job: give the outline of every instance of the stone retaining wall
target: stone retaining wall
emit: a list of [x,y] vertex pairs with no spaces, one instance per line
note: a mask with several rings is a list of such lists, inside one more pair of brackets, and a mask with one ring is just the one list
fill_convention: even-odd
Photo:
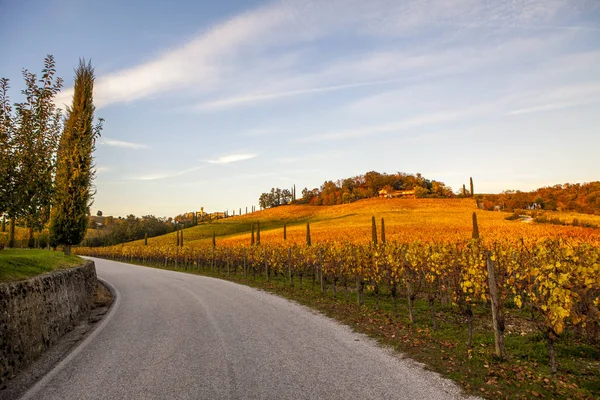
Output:
[[8,283],[0,283],[0,385],[38,357],[78,322],[82,315],[90,310],[94,291],[97,284],[96,269],[93,261],[87,261],[82,266],[63,270],[59,270],[23,281]]

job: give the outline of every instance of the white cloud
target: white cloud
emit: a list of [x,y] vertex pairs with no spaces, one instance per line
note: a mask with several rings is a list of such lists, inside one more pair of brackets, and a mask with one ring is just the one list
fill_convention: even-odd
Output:
[[[440,61],[427,52],[428,41],[418,43],[426,49],[413,57],[380,48],[371,54],[356,54],[352,62],[336,63],[337,53],[328,54],[326,49],[314,49],[321,60],[313,68],[313,73],[305,71],[313,60],[295,56],[299,51],[293,46],[314,43],[325,37],[383,36],[389,39],[414,36],[422,32],[443,29],[449,34],[439,36],[444,45],[460,36],[478,38],[472,31],[491,25],[499,26],[495,31],[510,32],[517,26],[551,26],[559,12],[566,14],[574,12],[566,0],[522,0],[516,3],[497,2],[432,0],[425,2],[417,0],[375,0],[366,2],[362,0],[300,1],[280,0],[233,17],[200,33],[191,40],[174,49],[168,49],[149,61],[97,77],[94,94],[97,107],[149,98],[165,93],[183,90],[196,95],[203,108],[221,108],[261,101],[353,87],[375,81],[389,79],[400,71],[425,69]],[[56,100],[61,105],[69,95],[68,89]],[[477,60],[477,47],[473,55],[462,60]],[[454,63],[446,62],[439,65],[452,69]]]
[[136,180],[147,181],[159,180],[177,177],[185,174],[199,170],[203,168],[203,166],[197,166],[189,168],[183,170],[172,172],[162,172],[143,175],[135,176],[130,179]]
[[131,149],[141,149],[148,148],[148,146],[144,144],[137,143],[117,140],[110,139],[105,137],[102,137],[98,144],[116,147]]
[[479,106],[450,110],[428,112],[421,115],[383,124],[371,125],[351,129],[330,131],[304,137],[299,139],[300,142],[316,142],[336,140],[344,140],[352,138],[361,137],[372,136],[381,134],[405,131],[409,129],[448,122],[456,121],[475,116],[480,116],[487,115],[494,110],[496,103],[487,103]]
[[257,157],[257,154],[230,154],[232,155],[223,156],[218,158],[214,160],[210,160],[206,161],[209,163],[216,164],[226,164],[233,163],[250,159]]
[[302,95],[315,93],[336,91],[341,90],[367,86],[387,84],[394,82],[393,80],[388,80],[380,81],[362,82],[340,85],[301,89],[270,93],[245,94],[238,97],[225,98],[199,104],[198,109],[213,109],[233,107],[249,103],[254,103],[262,101],[271,100],[282,98]]
[[575,107],[600,101],[600,82],[593,81],[580,84],[565,85],[536,92],[523,94],[521,102],[524,106],[512,110],[507,113],[509,115],[516,115],[534,113]]

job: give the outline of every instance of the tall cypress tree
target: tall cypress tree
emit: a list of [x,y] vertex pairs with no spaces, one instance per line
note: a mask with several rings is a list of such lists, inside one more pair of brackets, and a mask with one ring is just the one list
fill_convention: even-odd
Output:
[[70,254],[72,245],[78,245],[85,235],[88,223],[89,208],[93,198],[93,188],[92,183],[94,176],[93,154],[96,140],[102,128],[102,118],[94,127],[93,123],[95,107],[93,101],[94,70],[89,62],[81,60],[75,72],[75,81],[72,107],[67,109],[67,115],[63,132],[60,140],[58,152],[58,163],[55,184],[55,201],[52,209],[50,229],[53,242],[63,246],[65,254]]
[[470,177],[470,193],[471,197],[474,197],[474,188],[473,179],[474,178]]

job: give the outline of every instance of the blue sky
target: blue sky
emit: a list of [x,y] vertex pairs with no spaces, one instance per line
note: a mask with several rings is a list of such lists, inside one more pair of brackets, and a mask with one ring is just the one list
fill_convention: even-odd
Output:
[[600,3],[595,0],[407,0],[168,1],[0,1],[0,75],[11,79],[15,101],[22,86],[21,67],[39,73],[45,54],[56,56],[58,74],[67,81],[58,104],[68,104],[73,71],[80,57],[91,58],[97,74],[95,93],[98,115],[107,120],[97,150],[97,193],[92,211],[101,210],[107,215],[144,215],[171,216],[203,207],[210,212],[256,205],[259,194],[273,187],[319,187],[325,180],[343,178],[371,171],[420,173],[443,182],[457,190],[473,176],[477,192],[497,192],[507,189],[527,190],[558,183],[600,180]]

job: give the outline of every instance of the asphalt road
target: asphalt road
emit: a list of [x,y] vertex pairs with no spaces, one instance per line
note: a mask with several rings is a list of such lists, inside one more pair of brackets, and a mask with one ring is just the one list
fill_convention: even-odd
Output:
[[113,286],[117,293],[117,300],[112,309],[96,330],[23,397],[29,399],[337,399],[451,399],[462,398],[460,391],[452,382],[424,369],[410,360],[404,360],[379,347],[370,339],[308,309],[278,297],[244,286],[221,280],[95,259],[98,276]]

